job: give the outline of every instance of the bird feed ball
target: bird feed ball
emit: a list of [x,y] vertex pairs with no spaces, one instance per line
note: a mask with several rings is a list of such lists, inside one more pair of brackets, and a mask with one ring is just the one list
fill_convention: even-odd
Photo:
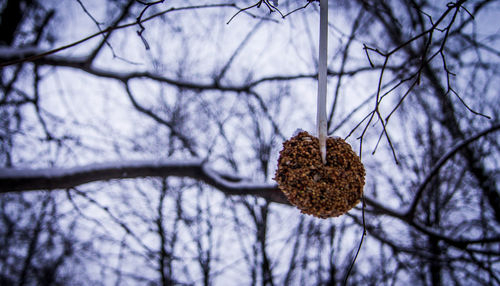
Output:
[[283,143],[283,147],[278,160],[278,168],[274,178],[277,182],[280,189],[287,197],[290,203],[298,207],[304,213],[321,218],[336,217],[345,213],[358,204],[362,196],[365,179],[365,170],[360,159],[345,140],[338,138],[327,138],[327,156],[326,165],[322,163],[319,147],[319,139],[303,131]]

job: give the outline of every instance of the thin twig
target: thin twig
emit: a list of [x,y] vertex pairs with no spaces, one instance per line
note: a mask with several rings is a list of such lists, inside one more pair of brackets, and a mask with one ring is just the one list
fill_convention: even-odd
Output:
[[140,28],[137,32],[138,35],[142,41],[145,46],[145,50],[149,50],[150,48],[149,44],[143,35],[144,30],[145,32],[145,28],[142,24],[142,18],[145,13],[147,9],[155,5],[160,4],[164,2],[164,0],[162,0],[151,2],[146,2],[138,0],[137,1],[145,6],[137,18],[137,24]]
[[310,4],[315,1],[319,1],[317,0],[308,0],[308,3],[301,7],[295,9],[283,15],[283,18],[285,18],[290,15],[303,9],[307,8],[309,5]]
[[[370,117],[359,139],[363,141],[364,136],[375,115],[380,121],[382,128],[381,135],[373,151],[375,153],[381,138],[385,134],[394,158],[397,164],[397,159],[395,150],[387,131],[388,120],[402,104],[412,89],[420,83],[420,78],[423,70],[436,56],[441,55],[443,63],[443,69],[445,70],[448,84],[448,92],[452,92],[456,94],[465,106],[473,113],[479,115],[489,118],[489,116],[476,112],[469,108],[453,89],[452,90],[449,77],[455,75],[447,68],[444,51],[451,28],[456,19],[457,15],[465,0],[461,0],[456,3],[448,3],[446,11],[440,16],[438,20],[434,22],[431,16],[425,13],[432,25],[430,28],[407,40],[388,52],[383,52],[376,48],[369,47],[364,44],[364,48],[370,66],[373,66],[373,62],[370,56],[370,51],[376,53],[384,58],[384,63],[381,70],[377,90],[377,96],[374,109],[370,113]],[[420,63],[418,69],[410,76],[402,80],[387,92],[381,95],[381,85],[385,70],[389,60],[393,55],[403,48],[408,46],[413,42],[425,36],[427,36],[422,53]],[[379,106],[383,98],[401,85],[414,77],[416,81],[412,83],[406,91],[404,95],[399,101],[390,113],[384,120],[379,110]],[[434,30],[444,32],[438,51],[429,55],[433,41]],[[453,10],[454,12],[445,28],[439,28],[439,26]],[[360,154],[362,150],[362,146],[360,146]]]
[[237,15],[250,9],[258,6],[260,4],[258,3],[255,4],[245,8],[242,8],[238,11],[230,18],[226,24],[229,24]]
[[356,261],[361,249],[364,239],[367,234],[365,219],[365,202],[364,193],[362,196],[362,224],[363,230],[359,244],[354,257],[345,276],[344,282],[343,285],[347,285],[348,279]]

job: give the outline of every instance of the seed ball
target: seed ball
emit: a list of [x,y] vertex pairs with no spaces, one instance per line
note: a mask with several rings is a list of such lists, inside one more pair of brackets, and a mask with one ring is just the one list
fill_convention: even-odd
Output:
[[336,217],[345,213],[358,204],[362,196],[365,179],[365,169],[360,159],[345,140],[338,138],[327,138],[327,147],[326,166],[322,161],[319,149],[319,139],[303,131],[283,143],[283,149],[280,153],[277,170],[274,178],[277,182],[280,189],[286,196],[291,204],[299,208],[302,213],[309,214],[321,218]]

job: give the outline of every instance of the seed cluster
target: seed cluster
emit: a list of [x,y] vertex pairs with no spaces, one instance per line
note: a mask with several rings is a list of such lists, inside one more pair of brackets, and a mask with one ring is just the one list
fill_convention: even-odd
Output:
[[321,218],[336,217],[345,213],[358,204],[361,198],[365,181],[365,170],[361,161],[349,144],[340,138],[327,138],[327,161],[325,166],[322,162],[319,149],[319,139],[303,131],[283,143],[283,149],[278,160],[278,168],[274,178],[277,182],[279,187],[291,203],[299,208],[301,212]]

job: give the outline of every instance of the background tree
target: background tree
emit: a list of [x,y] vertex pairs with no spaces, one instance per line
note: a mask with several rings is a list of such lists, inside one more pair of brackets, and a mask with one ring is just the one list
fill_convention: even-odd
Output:
[[[329,95],[328,134],[346,138],[362,156],[367,172],[364,213],[360,205],[343,217],[323,220],[305,216],[291,207],[272,181],[281,144],[298,128],[313,130],[316,82],[318,3],[310,1],[242,1],[63,1],[1,1],[0,58],[0,162],[4,168],[0,169],[0,282],[23,285],[52,284],[113,284],[210,285],[230,282],[248,285],[328,285],[351,284],[485,285],[500,285],[500,194],[498,188],[499,85],[495,80],[499,73],[498,29],[492,24],[498,16],[499,1],[332,1],[330,5]],[[365,229],[367,234],[358,255],[358,245]]]

